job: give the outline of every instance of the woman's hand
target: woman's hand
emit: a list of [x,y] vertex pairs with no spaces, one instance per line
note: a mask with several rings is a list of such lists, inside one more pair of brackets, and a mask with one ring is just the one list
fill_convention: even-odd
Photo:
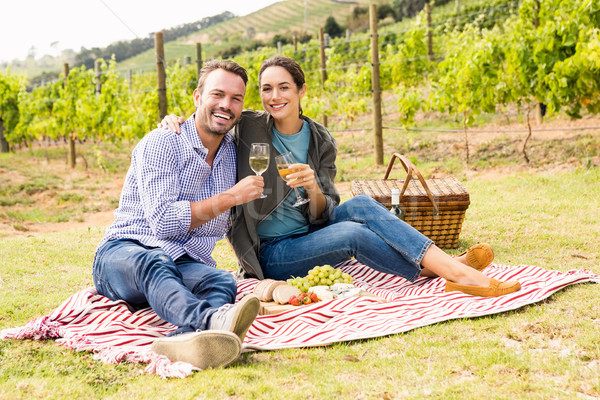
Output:
[[290,165],[290,169],[294,172],[288,175],[288,180],[287,185],[293,188],[304,187],[310,200],[308,204],[309,212],[316,218],[320,218],[326,206],[326,199],[321,190],[316,180],[315,173],[308,164],[303,164],[298,163]]
[[308,164],[304,164],[296,163],[297,164],[292,164],[288,167],[294,172],[288,175],[288,181],[287,185],[293,188],[304,187],[309,194],[316,189],[320,190],[316,181],[314,172]]
[[169,129],[174,132],[178,134],[181,132],[180,128],[180,124],[182,124],[186,121],[184,117],[179,117],[174,114],[170,114],[170,115],[165,116],[161,122],[157,124],[157,128]]

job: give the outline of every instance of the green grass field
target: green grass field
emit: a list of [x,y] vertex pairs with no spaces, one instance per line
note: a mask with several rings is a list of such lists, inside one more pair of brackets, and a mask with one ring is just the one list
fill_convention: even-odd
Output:
[[[62,398],[145,399],[452,399],[583,399],[600,397],[600,285],[582,284],[563,289],[545,301],[510,312],[474,319],[450,321],[383,338],[350,342],[325,347],[248,353],[229,368],[197,372],[188,378],[166,380],[143,373],[144,365],[110,365],[94,360],[93,355],[61,348],[52,341],[0,341],[0,399]],[[525,166],[517,153],[493,150],[507,139],[491,139],[478,148],[489,153],[486,162],[466,169],[460,159],[461,151],[443,158],[435,143],[444,143],[440,136],[398,134],[385,140],[403,146],[427,176],[452,172],[468,187],[471,199],[458,249],[449,251],[454,254],[477,242],[492,243],[498,264],[530,264],[561,271],[584,268],[600,273],[600,168],[592,164],[570,162],[568,145],[576,140],[534,142],[535,166]],[[92,285],[91,265],[95,247],[102,237],[105,226],[82,223],[75,228],[46,233],[24,232],[0,235],[0,329],[21,326],[34,317],[46,315],[74,293]],[[102,211],[114,207],[114,195],[107,195],[106,188],[125,173],[128,150],[124,148],[108,147],[88,153],[89,169],[68,170],[61,149],[0,154],[0,184],[18,189],[11,176],[33,177],[56,192],[41,203],[0,204],[0,222],[14,223],[6,213],[9,208],[38,208],[51,212],[54,199],[62,193],[62,206],[71,211],[70,221],[95,211],[83,208],[81,200],[64,192],[85,193]],[[348,134],[338,134],[338,146],[356,151],[340,153],[338,166],[346,181],[363,176],[382,176],[384,167],[372,167],[372,157]],[[222,268],[234,269],[236,261],[228,245],[221,241],[214,253]],[[552,164],[542,162],[544,145],[557,157]],[[597,131],[584,141],[589,148],[599,149]],[[96,166],[92,154],[103,160],[103,167]],[[29,196],[39,202],[42,198],[39,191]],[[488,154],[476,152],[478,164]],[[413,146],[428,141],[432,146]],[[22,226],[34,223],[24,219]]]

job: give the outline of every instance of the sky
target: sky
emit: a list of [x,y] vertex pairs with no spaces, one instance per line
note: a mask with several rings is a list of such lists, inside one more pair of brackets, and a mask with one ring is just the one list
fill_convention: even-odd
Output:
[[0,23],[0,62],[11,61],[15,59],[24,60],[28,55],[32,47],[35,47],[35,57],[39,58],[46,54],[56,56],[68,48],[78,53],[82,48],[104,47],[116,41],[147,37],[149,33],[200,20],[205,17],[212,16],[228,10],[236,15],[243,16],[274,3],[279,0],[224,0],[210,1],[170,0],[166,1],[152,0],[5,0],[1,6],[2,16]]

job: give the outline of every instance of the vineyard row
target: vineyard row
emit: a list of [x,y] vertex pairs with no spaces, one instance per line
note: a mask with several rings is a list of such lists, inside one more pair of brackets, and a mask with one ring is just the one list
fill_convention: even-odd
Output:
[[[514,12],[491,24],[482,17],[456,28],[447,24],[432,25],[424,12],[413,20],[412,27],[401,32],[386,32],[379,35],[376,20],[371,25],[370,46],[366,46],[362,38],[332,38],[326,46],[322,36],[303,49],[288,45],[246,52],[231,58],[247,69],[251,80],[247,88],[245,107],[261,109],[260,95],[256,79],[262,61],[278,52],[294,57],[306,71],[309,94],[305,99],[303,109],[306,115],[322,120],[331,115],[342,116],[339,129],[352,128],[356,116],[372,111],[375,135],[382,123],[376,109],[383,93],[395,94],[400,120],[389,125],[411,125],[418,110],[432,110],[449,114],[462,121],[465,130],[483,112],[492,112],[501,106],[546,104],[549,113],[565,112],[577,118],[583,109],[595,114],[600,110],[600,5],[594,0],[524,0]],[[28,90],[26,78],[5,72],[0,73],[0,141],[5,151],[10,144],[31,142],[46,136],[52,138],[64,137],[118,142],[141,137],[153,128],[163,112],[159,110],[159,93],[166,93],[165,106],[169,113],[188,115],[194,111],[191,93],[196,85],[198,66],[190,63],[174,63],[166,67],[164,79],[165,90],[156,89],[157,73],[122,73],[113,60],[98,60],[97,70],[80,67],[65,71],[62,79]],[[160,55],[157,64],[165,66],[164,55]]]

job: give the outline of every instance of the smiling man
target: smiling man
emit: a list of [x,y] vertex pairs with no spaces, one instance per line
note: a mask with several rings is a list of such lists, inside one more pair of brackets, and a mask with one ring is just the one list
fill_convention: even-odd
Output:
[[200,369],[226,366],[238,358],[246,332],[258,314],[259,302],[254,295],[247,296],[235,305],[237,289],[235,280],[230,273],[216,268],[216,263],[211,254],[217,241],[224,237],[230,225],[229,216],[232,207],[257,199],[262,192],[264,184],[261,176],[249,176],[236,184],[236,149],[229,132],[239,120],[242,112],[247,80],[247,73],[240,65],[226,61],[212,61],[203,68],[193,96],[196,112],[181,126],[181,135],[158,129],[145,136],[134,149],[114,222],[108,229],[96,252],[93,269],[94,283],[99,293],[113,300],[125,300],[134,310],[149,306],[163,319],[178,327],[172,335],[153,342],[152,350],[174,361],[188,362]]

